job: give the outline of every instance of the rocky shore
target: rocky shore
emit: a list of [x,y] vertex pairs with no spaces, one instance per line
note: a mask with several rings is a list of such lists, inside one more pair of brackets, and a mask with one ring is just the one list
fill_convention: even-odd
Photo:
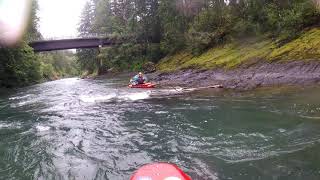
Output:
[[235,69],[229,69],[197,70],[191,69],[168,73],[157,72],[148,75],[150,80],[163,87],[170,86],[193,87],[209,87],[217,85],[220,85],[224,88],[229,89],[248,90],[260,87],[278,86],[287,85],[302,85],[300,86],[309,85],[320,84],[320,61],[293,61],[284,63],[278,62],[266,62],[249,65],[242,65]]

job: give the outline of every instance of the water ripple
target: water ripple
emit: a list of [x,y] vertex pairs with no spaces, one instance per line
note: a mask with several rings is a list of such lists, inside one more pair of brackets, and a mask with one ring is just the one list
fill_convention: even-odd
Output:
[[281,179],[291,173],[290,179],[299,179],[302,175],[306,179],[320,179],[318,166],[320,145],[320,125],[318,120],[320,110],[318,102],[320,94],[307,92],[290,94],[268,93],[264,95],[254,93],[233,95],[227,92],[223,94],[193,93],[184,94],[178,89],[159,89],[151,90],[129,89],[125,86],[127,80],[116,79],[100,80],[80,80],[75,78],[49,82],[21,89],[6,98],[0,100],[0,177],[6,179],[127,179],[139,167],[150,162],[174,162],[195,179]]

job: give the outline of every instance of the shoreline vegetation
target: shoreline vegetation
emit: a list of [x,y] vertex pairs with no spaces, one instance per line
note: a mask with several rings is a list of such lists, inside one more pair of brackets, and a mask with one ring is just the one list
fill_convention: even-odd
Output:
[[[123,2],[106,0],[94,0],[88,1],[83,11],[78,33],[84,37],[91,34],[110,35],[117,37],[130,36],[127,43],[120,45],[101,49],[99,54],[96,50],[78,50],[77,55],[81,70],[87,75],[92,74],[96,75],[126,71],[136,71],[154,72],[149,75],[151,80],[163,86],[169,86],[173,85],[191,87],[201,87],[222,84],[225,88],[238,89],[251,89],[262,86],[309,84],[319,83],[320,41],[320,9],[314,0],[275,1],[237,0],[224,1],[214,0],[183,1],[179,0],[154,0],[132,1]],[[142,68],[145,63],[153,63],[157,71]],[[138,39],[145,42],[141,44],[136,43]],[[93,61],[89,57],[96,57]]]
[[152,75],[153,80],[162,85],[194,87],[204,86],[221,85],[225,88],[245,90],[252,89],[259,87],[269,86],[292,85],[308,85],[319,84],[320,80],[320,27],[313,27],[306,30],[297,38],[278,47],[272,39],[247,39],[240,42],[232,43],[228,43],[224,45],[212,48],[199,56],[194,56],[190,53],[182,52],[166,57],[157,64],[157,68],[158,72]]
[[0,42],[0,89],[0,93],[9,89],[27,86],[39,83],[58,79],[71,76],[75,76],[79,74],[78,66],[76,62],[76,56],[70,51],[49,52],[43,53],[35,53],[28,43],[33,40],[37,40],[42,39],[42,36],[38,29],[39,17],[37,16],[38,6],[37,0],[32,0],[30,15],[27,24],[26,32],[20,41],[10,47],[5,47]]
[[[199,56],[195,56],[190,53],[183,51],[164,58],[156,65],[156,72],[148,74],[150,80],[163,87],[170,86],[193,87],[191,88],[202,87],[206,87],[211,88],[216,86],[220,88],[243,90],[249,90],[261,87],[284,86],[288,85],[293,86],[299,86],[320,84],[320,27],[306,28],[296,39],[277,47],[276,41],[271,39],[261,37],[259,38],[243,39],[237,42],[229,43],[219,46],[213,47]],[[123,72],[108,72],[105,76],[112,75],[116,75]],[[99,77],[97,72],[93,75],[85,75],[89,78]]]
[[[78,29],[80,37],[98,36],[105,37],[126,38],[127,43],[96,49],[78,49],[75,54],[67,52],[56,52],[45,54],[35,54],[27,44],[33,39],[42,39],[41,35],[38,30],[37,0],[32,0],[31,16],[25,36],[15,48],[0,48],[0,87],[11,88],[25,86],[47,80],[52,80],[71,75],[82,75],[82,77],[93,77],[105,74],[113,74],[119,72],[135,72],[139,71],[152,72],[150,79],[160,84],[173,84],[191,86],[223,84],[225,88],[246,89],[251,89],[255,87],[288,84],[311,84],[318,83],[319,76],[320,44],[320,9],[316,0],[301,0],[279,1],[267,0],[263,1],[251,0],[231,0],[227,1],[215,0],[146,0],[136,1],[88,0],[83,10]],[[144,68],[146,64],[152,65]]]
[[188,52],[183,51],[167,57],[161,60],[157,65],[157,70],[160,72],[173,72],[178,70],[193,69],[197,70],[222,69],[227,70],[234,69],[242,65],[253,65],[256,63],[265,63],[280,62],[284,63],[294,61],[303,61],[305,62],[313,60],[320,60],[320,27],[315,27],[304,30],[299,37],[289,42],[279,46],[275,40],[269,38],[257,37],[238,40],[234,42],[228,43],[218,46],[212,48],[197,57]]

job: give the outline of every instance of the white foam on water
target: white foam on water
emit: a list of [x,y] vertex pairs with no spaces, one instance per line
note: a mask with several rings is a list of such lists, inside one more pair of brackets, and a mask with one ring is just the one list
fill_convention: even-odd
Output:
[[131,101],[135,101],[144,99],[148,99],[150,96],[151,92],[147,91],[148,92],[131,93],[121,94],[119,95],[115,93],[107,95],[87,95],[81,96],[79,97],[80,101],[87,103],[105,102],[111,101],[112,100]]
[[31,104],[35,102],[34,100],[30,100],[28,101],[23,101],[18,103],[17,105],[18,107],[26,105]]
[[9,100],[17,100],[26,98],[32,96],[29,94],[27,95],[21,96],[17,96],[9,98]]
[[118,97],[120,98],[118,99],[126,100],[135,101],[139,100],[148,99],[150,96],[151,92],[149,91],[145,92],[135,93],[126,94]]
[[11,128],[9,129],[13,128],[11,129],[17,128],[21,128],[21,124],[19,123],[0,123],[0,129],[6,129]]
[[104,95],[106,96],[101,95],[93,96],[81,96],[79,97],[80,101],[87,103],[103,102],[108,101],[108,100],[116,98],[117,95],[115,94],[111,94],[109,95]]
[[38,100],[39,99],[34,98],[33,99],[22,101],[21,101],[17,103],[12,103],[11,102],[10,107],[15,108],[24,106],[36,103]]
[[0,124],[0,129],[3,128],[7,128],[11,126],[7,124],[6,124]]
[[277,130],[281,133],[282,133],[286,132],[286,130],[281,128]]
[[52,127],[46,126],[37,125],[36,128],[36,130],[40,132],[49,131],[51,128]]
[[156,111],[155,114],[168,114],[170,112],[166,111]]
[[92,97],[88,96],[81,96],[79,97],[80,101],[88,103],[94,103],[95,101],[96,100]]

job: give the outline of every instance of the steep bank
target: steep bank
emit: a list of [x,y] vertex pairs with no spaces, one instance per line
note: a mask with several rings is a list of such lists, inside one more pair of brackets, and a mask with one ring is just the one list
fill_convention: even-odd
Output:
[[298,38],[281,46],[274,40],[263,38],[256,38],[248,39],[228,44],[210,49],[201,55],[196,57],[186,52],[182,52],[165,58],[157,65],[158,72],[152,79],[163,85],[203,86],[218,84],[222,84],[225,88],[249,89],[261,86],[266,86],[292,84],[311,84],[318,83],[320,79],[320,28],[313,28],[304,31]]
[[158,73],[152,76],[152,79],[162,86],[174,86],[197,87],[202,87],[211,86],[219,84],[228,89],[240,89],[244,90],[251,89],[258,87],[280,85],[308,85],[318,83],[320,82],[320,63],[317,61],[302,62],[304,61],[296,61],[290,62],[283,63],[279,62],[269,63],[265,62],[256,64],[251,66],[241,66],[237,68],[228,70],[221,69],[205,70],[195,70],[191,69],[170,73]]

